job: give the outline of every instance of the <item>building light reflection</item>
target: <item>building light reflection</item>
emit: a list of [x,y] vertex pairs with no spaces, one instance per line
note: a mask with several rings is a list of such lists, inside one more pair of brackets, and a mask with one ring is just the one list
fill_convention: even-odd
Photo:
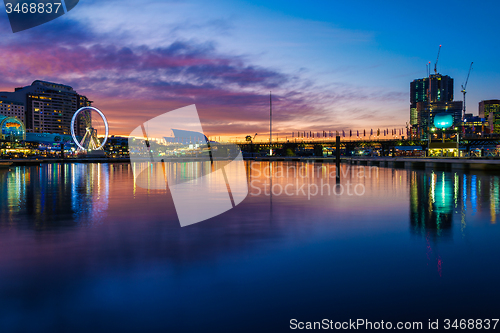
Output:
[[75,224],[82,223],[96,223],[100,221],[107,208],[110,183],[109,179],[108,166],[103,164],[93,165],[88,164],[54,165],[49,164],[38,167],[14,167],[10,171],[2,170],[0,174],[0,221],[16,221],[25,216],[24,220],[33,223],[34,228],[45,228],[61,222]]

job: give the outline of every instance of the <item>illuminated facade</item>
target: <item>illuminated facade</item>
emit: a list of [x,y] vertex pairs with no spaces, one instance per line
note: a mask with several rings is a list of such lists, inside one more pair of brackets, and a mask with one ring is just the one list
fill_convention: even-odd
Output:
[[19,119],[14,117],[0,116],[0,140],[5,141],[13,142],[18,141],[24,141],[25,139],[26,133],[24,125]]
[[436,128],[445,129],[452,126],[453,124],[453,118],[452,114],[448,113],[439,113],[441,114],[436,114],[434,117],[434,125]]
[[21,122],[25,123],[25,111],[24,104],[17,102],[9,101],[0,99],[0,115],[18,118]]
[[484,100],[479,103],[479,117],[484,118],[488,122],[488,126],[490,130],[490,133],[500,134],[500,100]]
[[419,122],[419,115],[424,108],[427,103],[429,82],[429,78],[423,78],[419,79],[416,79],[410,83],[410,123],[412,130],[412,136],[416,136],[418,134]]
[[427,102],[427,95],[429,84],[429,78],[423,78],[419,79],[416,79],[410,83],[410,98],[411,108],[416,108],[416,104],[419,102]]
[[463,102],[461,101],[449,101],[447,102],[435,102],[430,104],[430,113],[432,120],[435,115],[443,113],[450,114],[453,118],[453,126],[459,126],[462,120],[462,116]]
[[[90,106],[91,102],[84,96],[80,95],[69,86],[37,80],[29,86],[15,89],[15,92],[0,92],[0,99],[5,98],[24,105],[26,130],[35,133],[54,133],[66,135],[70,133],[71,120],[75,112],[81,107],[86,106]],[[77,135],[81,135],[85,130],[82,124],[77,124]]]
[[454,119],[453,125],[457,126],[461,123],[462,101],[453,101],[454,96],[453,91],[454,79],[446,75],[434,74],[428,77],[414,80],[410,84],[410,123],[412,136],[416,138],[427,139],[430,130],[434,122],[434,115],[442,113],[447,113],[452,115]]
[[466,136],[468,135],[473,136],[471,135],[475,135],[477,136],[482,134],[487,128],[486,124],[485,119],[477,116],[473,116],[472,114],[466,114],[462,123],[462,126],[463,132]]
[[123,156],[127,156],[129,155],[128,146],[128,137],[124,137],[112,136],[107,140],[106,146],[105,144],[104,150],[108,153],[108,156],[117,157]]
[[447,75],[435,74],[431,75],[430,74],[429,95],[429,103],[449,102],[453,101],[454,96],[453,92],[454,86],[454,82],[453,78],[452,78]]

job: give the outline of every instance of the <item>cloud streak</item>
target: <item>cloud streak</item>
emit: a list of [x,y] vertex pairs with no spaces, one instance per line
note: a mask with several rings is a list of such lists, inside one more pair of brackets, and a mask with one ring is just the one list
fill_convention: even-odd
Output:
[[[285,72],[276,68],[253,64],[246,55],[222,54],[214,42],[203,42],[179,38],[171,43],[156,47],[145,44],[129,43],[127,38],[119,33],[115,36],[103,35],[89,29],[83,22],[66,19],[58,19],[41,27],[20,33],[0,41],[0,69],[2,73],[0,87],[29,85],[35,78],[71,85],[80,93],[88,96],[97,107],[101,107],[108,117],[114,134],[128,134],[138,123],[175,108],[195,103],[209,135],[241,135],[268,131],[269,91],[273,91],[273,102],[276,109],[276,128],[285,131],[313,128],[327,129],[346,126],[351,116],[348,112],[363,106],[367,107],[375,101],[399,101],[403,97],[397,93],[374,91],[372,89],[347,85],[341,83],[322,86],[297,74]],[[5,34],[5,22],[0,22],[0,33]],[[352,112],[352,118],[359,119],[359,112]]]

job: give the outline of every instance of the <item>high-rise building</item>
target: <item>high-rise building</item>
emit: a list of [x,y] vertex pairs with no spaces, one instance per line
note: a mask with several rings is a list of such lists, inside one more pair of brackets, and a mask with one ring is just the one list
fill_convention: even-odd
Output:
[[[29,86],[20,88],[16,88],[14,92],[0,92],[0,99],[5,98],[23,104],[25,109],[25,123],[27,132],[42,133],[71,134],[71,121],[74,114],[78,109],[84,106],[90,106],[92,102],[87,99],[87,97],[80,95],[70,86],[37,80]],[[76,129],[77,135],[82,135],[86,132],[82,124],[77,124]]]
[[427,101],[428,95],[427,97],[429,85],[429,78],[425,77],[427,78],[416,79],[410,83],[410,98],[411,108],[416,108],[417,104],[417,103],[422,102],[426,103]]
[[419,110],[418,106],[420,102],[420,108],[422,108],[422,105],[427,103],[427,96],[429,84],[429,78],[423,78],[421,79],[417,79],[410,83],[410,125],[414,126],[418,126]]
[[454,95],[453,88],[454,90],[454,82],[453,78],[452,78],[447,75],[435,74],[430,75],[429,96],[429,103],[449,102],[453,101]]
[[458,126],[461,122],[462,102],[453,101],[454,95],[453,91],[454,87],[454,79],[446,75],[437,74],[433,74],[428,77],[414,80],[410,84],[410,118],[411,132],[412,136],[426,140],[430,129],[433,126],[434,116],[440,113],[452,113],[454,120],[454,125]]
[[484,118],[488,121],[488,125],[493,131],[491,133],[500,134],[500,100],[484,100],[479,103],[479,117]]
[[25,122],[25,110],[24,105],[23,103],[5,100],[0,99],[0,115],[17,118],[23,122],[24,124]]

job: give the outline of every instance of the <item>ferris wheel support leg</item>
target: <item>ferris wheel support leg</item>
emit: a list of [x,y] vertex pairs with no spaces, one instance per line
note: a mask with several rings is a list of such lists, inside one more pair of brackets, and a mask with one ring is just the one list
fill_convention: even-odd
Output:
[[[98,109],[94,107],[89,106],[85,106],[77,110],[74,114],[71,123],[71,133],[73,140],[77,145],[80,150],[86,150],[90,148],[96,150],[103,149],[105,145],[108,138],[109,132],[109,126],[106,118],[102,112]],[[92,119],[91,112],[93,111],[97,112],[102,119],[104,123],[105,131],[103,139],[101,143],[97,137],[97,130],[92,127]],[[77,118],[79,114],[82,114],[84,121],[87,126],[87,131],[82,139],[79,143],[75,134],[75,125]]]

